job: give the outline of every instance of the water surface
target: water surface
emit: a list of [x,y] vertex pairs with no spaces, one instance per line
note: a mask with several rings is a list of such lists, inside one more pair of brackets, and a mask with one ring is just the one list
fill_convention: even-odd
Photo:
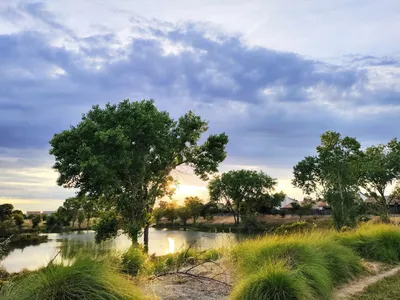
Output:
[[[37,245],[29,246],[22,249],[16,249],[10,252],[0,263],[9,272],[18,272],[24,269],[33,270],[45,265],[58,253],[57,260],[73,258],[75,254],[81,251],[87,251],[95,256],[102,253],[111,251],[122,252],[130,247],[131,242],[127,236],[122,234],[115,238],[97,245],[94,240],[95,235],[94,231],[80,231],[82,232],[62,233],[52,233],[48,234],[48,242]],[[226,247],[246,236],[233,233],[209,233],[194,231],[159,229],[150,228],[149,253],[153,253],[157,255],[163,255],[175,252],[186,248],[194,242],[193,248],[199,250]]]

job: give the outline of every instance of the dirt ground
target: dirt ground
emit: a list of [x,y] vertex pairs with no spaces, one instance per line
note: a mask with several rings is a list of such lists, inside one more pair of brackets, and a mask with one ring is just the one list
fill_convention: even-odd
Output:
[[[176,274],[159,277],[148,282],[144,288],[146,294],[153,296],[155,299],[164,300],[227,300],[231,290],[231,286],[234,281],[229,272],[229,267],[227,262],[221,261],[214,263],[207,263],[190,271],[194,276],[189,276],[181,274],[174,275]],[[198,277],[195,275],[217,279],[219,282]],[[181,271],[185,272],[187,269]]]
[[371,273],[368,275],[357,279],[357,280],[349,282],[349,283],[337,289],[334,293],[333,300],[343,300],[348,299],[353,296],[359,294],[367,287],[375,283],[380,280],[393,275],[400,271],[400,267],[391,268],[386,265],[379,263],[368,263],[369,265],[367,266]]

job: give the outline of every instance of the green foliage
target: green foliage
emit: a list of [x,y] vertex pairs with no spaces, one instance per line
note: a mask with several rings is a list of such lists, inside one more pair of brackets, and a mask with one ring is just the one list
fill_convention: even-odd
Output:
[[165,208],[159,207],[158,207],[153,210],[153,216],[156,223],[158,225],[160,221],[165,215]]
[[185,205],[191,212],[191,214],[193,218],[193,223],[195,224],[197,220],[198,217],[200,216],[204,206],[203,200],[196,196],[192,197],[186,197],[184,201]]
[[32,228],[36,228],[40,223],[42,219],[41,220],[41,215],[37,214],[39,215],[34,215],[32,219]]
[[181,206],[177,208],[177,215],[185,227],[187,223],[187,220],[191,218],[192,216],[192,212],[189,207],[185,206]]
[[273,207],[280,203],[273,203],[277,198],[270,195],[277,183],[276,179],[273,178],[261,171],[243,170],[238,170],[236,171],[230,171],[219,176],[214,177],[209,183],[208,187],[210,195],[210,200],[215,202],[224,201],[226,205],[230,207],[236,224],[240,224],[240,216],[242,212],[248,217],[253,216],[261,202],[269,201],[272,208]]
[[331,206],[336,228],[339,229],[344,226],[354,226],[357,215],[359,198],[357,193],[361,182],[361,172],[362,152],[360,149],[360,145],[355,138],[345,137],[343,139],[339,133],[328,131],[321,136],[321,145],[317,147],[317,156],[308,156],[294,167],[294,174],[293,185],[300,188],[307,194],[314,194],[321,195],[328,203]]
[[24,218],[22,214],[13,214],[13,218],[16,225],[17,225],[20,229],[24,223]]
[[210,201],[204,204],[200,213],[200,216],[205,220],[212,219],[215,213],[216,214],[218,212],[218,208],[217,204],[213,201]]
[[141,247],[134,245],[133,244],[122,256],[122,265],[123,271],[131,275],[136,276],[139,272],[147,258],[146,255]]
[[274,233],[279,234],[290,234],[308,231],[312,230],[315,227],[314,224],[308,222],[302,221],[303,222],[298,221],[300,222],[296,222],[288,224],[284,224],[275,229]]
[[101,214],[100,218],[96,224],[95,224],[94,228],[96,232],[96,237],[95,235],[96,242],[104,241],[105,240],[114,237],[116,237],[118,232],[119,227],[119,223],[118,218],[116,213],[112,211],[108,212],[105,212]]
[[83,209],[79,209],[78,212],[78,216],[77,218],[79,230],[81,227],[81,225],[85,219],[86,216],[84,211]]
[[276,264],[273,264],[256,273],[249,276],[235,287],[231,295],[232,300],[288,300],[311,299],[313,298],[308,298],[312,293],[303,278],[299,277],[295,272],[287,268],[281,262]]
[[0,298],[4,300],[40,300],[44,299],[49,300],[58,300],[62,299],[77,300],[83,299],[100,300],[106,300],[110,299],[121,300],[136,300],[146,299],[131,282],[124,277],[118,274],[118,270],[115,270],[109,263],[104,260],[94,260],[89,257],[82,257],[78,256],[71,266],[50,264],[49,266],[16,279],[3,287],[0,292]]
[[377,211],[383,221],[389,221],[388,210],[388,205],[391,199],[386,199],[385,192],[386,188],[396,180],[400,178],[400,142],[393,138],[387,145],[382,144],[375,146],[368,147],[363,154],[362,163],[361,162],[362,177],[361,186],[371,194],[379,205]]
[[232,251],[232,257],[240,279],[243,278],[235,288],[232,294],[233,299],[330,299],[334,286],[348,281],[362,272],[361,260],[353,251],[336,240],[330,231],[320,231],[311,233],[299,233],[285,236],[275,235],[257,239],[247,240],[234,247]]
[[135,102],[124,100],[117,105],[107,104],[104,109],[96,105],[86,114],[78,125],[55,135],[50,142],[51,146],[50,153],[56,157],[54,167],[59,173],[58,184],[68,188],[79,188],[81,193],[94,197],[105,196],[111,207],[123,220],[122,226],[132,234],[132,228],[142,228],[149,224],[153,207],[156,199],[172,194],[171,184],[173,180],[170,172],[180,165],[189,165],[194,169],[194,173],[204,180],[208,179],[208,175],[218,171],[218,166],[226,157],[225,148],[229,138],[224,134],[210,135],[202,145],[198,144],[200,138],[208,129],[207,123],[192,112],[188,112],[177,120],[173,120],[167,112],[159,111],[152,100]]
[[7,220],[11,217],[13,209],[14,208],[12,204],[1,204],[0,207],[0,222]]
[[165,216],[169,222],[170,221],[173,225],[174,223],[174,222],[178,217],[178,205],[176,201],[172,201],[168,203],[165,210]]
[[356,231],[350,231],[338,236],[338,240],[344,245],[351,248],[362,257],[369,260],[380,261],[390,263],[396,263],[400,261],[400,231],[398,228],[388,225],[375,225],[365,224]]

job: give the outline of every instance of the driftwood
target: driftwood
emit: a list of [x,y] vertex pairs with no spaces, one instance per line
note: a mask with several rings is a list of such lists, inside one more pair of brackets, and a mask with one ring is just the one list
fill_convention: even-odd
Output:
[[[164,272],[156,275],[151,278],[152,279],[160,278],[164,276],[173,275],[186,277],[190,277],[200,281],[206,280],[207,281],[212,281],[232,288],[232,285],[226,282],[227,280],[227,275],[226,271],[220,264],[213,260],[209,259],[203,259],[198,257],[205,253],[210,249],[199,252],[195,257],[187,258],[190,249],[204,236],[201,236],[189,245],[189,246],[183,253],[183,261],[178,262],[175,266],[173,271]],[[210,263],[218,267],[221,271],[221,272],[211,277],[193,273],[194,270],[203,265]],[[221,275],[224,275],[226,281],[219,280],[215,278]]]

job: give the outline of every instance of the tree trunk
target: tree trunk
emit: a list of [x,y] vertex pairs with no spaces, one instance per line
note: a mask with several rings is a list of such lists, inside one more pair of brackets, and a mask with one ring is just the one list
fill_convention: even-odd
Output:
[[144,250],[147,254],[149,247],[148,249],[149,243],[149,230],[150,224],[148,223],[147,222],[144,228],[144,235],[143,233],[144,241]]
[[384,190],[378,190],[382,198],[381,197],[382,212],[380,217],[382,222],[388,223],[390,220],[388,211],[388,207],[385,196],[384,195]]

